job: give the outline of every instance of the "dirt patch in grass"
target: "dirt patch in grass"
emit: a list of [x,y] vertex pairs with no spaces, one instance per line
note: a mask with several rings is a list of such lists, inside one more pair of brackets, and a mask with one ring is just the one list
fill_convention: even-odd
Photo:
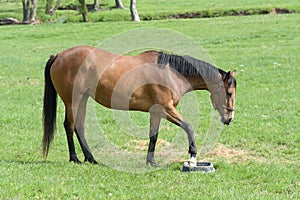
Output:
[[292,11],[288,9],[282,8],[273,8],[271,12],[269,13],[272,14],[288,14],[292,13]]
[[[262,163],[267,161],[264,157],[254,155],[247,151],[243,150],[238,150],[233,148],[229,148],[224,145],[225,144],[216,143],[214,149],[210,152],[209,152],[204,160],[207,161],[211,161],[215,159],[216,158],[224,158],[228,163],[245,162],[254,161]],[[147,151],[148,147],[149,140],[130,140],[124,145],[126,150],[141,151]],[[156,144],[156,149],[160,149],[164,147],[169,146],[170,146],[171,149],[172,144],[171,144],[165,140],[159,138]],[[157,156],[170,156],[171,152],[166,150],[162,152],[156,152]],[[181,158],[177,158],[175,162],[184,162],[185,160]]]
[[227,162],[231,163],[238,162],[245,162],[254,161],[259,162],[261,163],[266,161],[267,160],[263,157],[251,155],[252,154],[247,151],[243,150],[239,150],[231,148],[229,148],[222,144],[218,143],[214,145],[216,146],[215,147],[207,156],[209,157],[208,160],[212,159],[216,157],[219,158],[223,158],[227,160]]
[[169,19],[178,19],[197,18],[210,18],[214,17],[231,16],[237,16],[256,15],[277,14],[289,14],[294,12],[294,11],[284,8],[272,8],[274,9],[266,8],[251,8],[249,9],[239,10],[239,9],[219,10],[205,10],[194,12],[190,12],[174,14],[164,14],[161,16],[141,16],[143,20],[148,20]]
[[[129,141],[125,144],[125,146],[126,148],[134,150],[143,151],[147,151],[148,147],[149,140],[131,140]],[[167,146],[168,146],[171,144],[165,140],[161,139],[158,139],[156,144],[156,148],[159,149],[162,147]]]

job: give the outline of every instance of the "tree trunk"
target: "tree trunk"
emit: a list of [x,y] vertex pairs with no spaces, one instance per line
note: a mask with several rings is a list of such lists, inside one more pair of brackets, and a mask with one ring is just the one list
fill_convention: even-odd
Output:
[[52,7],[49,12],[49,15],[54,15],[55,12],[60,5],[62,1],[63,0],[57,0],[56,4],[54,4],[56,5]]
[[26,23],[31,23],[35,22],[37,6],[37,0],[22,0],[23,10],[23,22]]
[[31,0],[30,16],[30,22],[33,23],[34,23],[36,18],[37,4],[37,0]]
[[23,22],[28,22],[29,18],[29,14],[30,0],[25,1],[27,0],[22,0],[23,10]]
[[83,18],[83,22],[88,22],[88,11],[85,0],[79,0],[80,6],[80,13],[82,14]]
[[140,22],[140,20],[136,7],[136,0],[131,0],[130,3],[130,9],[131,13],[132,21],[139,22]]
[[115,0],[116,6],[116,8],[125,9],[125,7],[123,5],[121,0]]
[[53,2],[53,0],[46,0],[46,3],[45,14],[49,14],[47,15],[51,14],[51,9]]
[[98,0],[94,0],[94,2],[93,6],[95,11],[99,11],[100,7],[99,5],[99,1]]

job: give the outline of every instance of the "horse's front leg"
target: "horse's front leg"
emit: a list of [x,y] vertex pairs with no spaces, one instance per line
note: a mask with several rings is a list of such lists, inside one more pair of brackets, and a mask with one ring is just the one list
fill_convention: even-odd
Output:
[[194,132],[191,125],[185,121],[183,119],[179,124],[180,127],[184,129],[187,134],[188,138],[189,146],[190,159],[188,161],[189,165],[192,166],[196,166],[197,164],[196,156],[197,152],[194,136]]
[[194,132],[191,125],[183,119],[183,117],[179,114],[175,108],[176,107],[172,107],[167,109],[166,110],[167,120],[181,127],[186,132],[188,137],[189,147],[190,158],[188,161],[189,165],[192,166],[196,166],[197,164],[196,156],[197,152],[196,144],[195,141],[194,136]]
[[154,159],[154,153],[157,140],[158,136],[160,121],[161,121],[161,117],[156,113],[151,113],[150,111],[150,129],[149,136],[150,140],[148,148],[147,158],[145,163],[155,167],[157,166],[157,164]]

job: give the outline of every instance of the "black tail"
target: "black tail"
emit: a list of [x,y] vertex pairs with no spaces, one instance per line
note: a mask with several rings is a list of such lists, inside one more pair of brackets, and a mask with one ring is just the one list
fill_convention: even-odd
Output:
[[43,153],[45,160],[47,157],[51,141],[53,140],[54,136],[55,127],[56,121],[56,117],[57,97],[57,93],[52,82],[50,74],[50,69],[57,56],[58,55],[52,55],[48,61],[45,68],[45,85],[44,94],[43,115],[43,124],[44,128],[43,143]]

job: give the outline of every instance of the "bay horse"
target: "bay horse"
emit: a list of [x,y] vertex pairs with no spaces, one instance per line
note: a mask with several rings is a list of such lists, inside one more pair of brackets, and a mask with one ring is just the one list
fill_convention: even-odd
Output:
[[154,153],[161,120],[163,118],[182,128],[187,134],[189,143],[190,165],[196,165],[196,157],[197,151],[192,127],[178,112],[176,108],[183,95],[194,90],[209,90],[213,106],[219,113],[223,124],[228,125],[234,120],[234,102],[236,90],[236,71],[226,72],[208,63],[189,56],[181,56],[152,50],[133,56],[125,56],[112,53],[96,48],[88,46],[78,46],[63,51],[50,57],[45,68],[45,84],[43,108],[43,124],[44,128],[43,143],[43,155],[46,160],[50,145],[54,137],[56,120],[57,92],[65,105],[65,117],[64,124],[69,150],[70,161],[80,163],[75,151],[73,136],[75,132],[86,161],[97,164],[85,139],[84,128],[87,101],[89,97],[105,107],[113,109],[142,111],[150,113],[150,127],[149,136],[150,140],[146,159],[146,163],[156,167]]

